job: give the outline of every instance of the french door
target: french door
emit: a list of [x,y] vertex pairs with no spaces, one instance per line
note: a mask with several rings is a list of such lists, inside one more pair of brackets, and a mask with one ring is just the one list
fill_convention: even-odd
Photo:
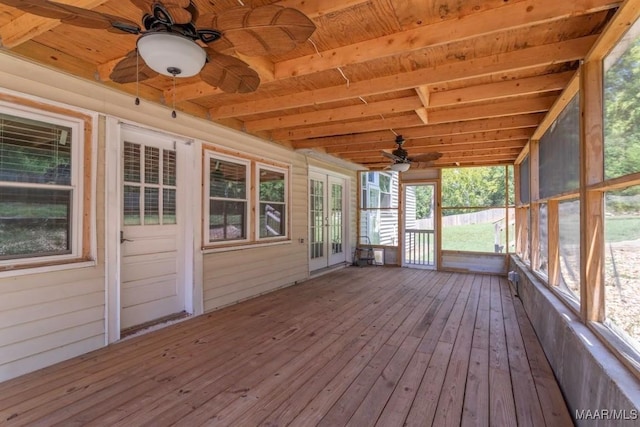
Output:
[[120,249],[121,259],[120,278],[121,330],[185,311],[185,266],[184,211],[184,182],[178,174],[184,167],[184,146],[160,135],[127,128],[123,128],[122,135],[121,214]]
[[346,233],[347,227],[346,202],[346,183],[345,179],[331,175],[318,172],[310,172],[309,185],[309,246],[310,270],[313,271],[347,261]]

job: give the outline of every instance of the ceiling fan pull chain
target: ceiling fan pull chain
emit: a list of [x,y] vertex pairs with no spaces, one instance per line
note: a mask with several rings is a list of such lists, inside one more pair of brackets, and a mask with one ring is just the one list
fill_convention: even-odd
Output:
[[316,52],[319,57],[322,57],[322,55],[318,49],[317,45],[314,42],[311,38],[310,38],[307,40],[312,44],[315,49]]
[[176,76],[174,73],[173,78],[173,85],[172,98],[173,110],[171,115],[174,120],[177,116],[175,109],[175,100],[176,82]]
[[139,105],[140,104],[139,93],[139,53],[137,47],[136,49],[136,92],[135,105]]
[[348,88],[350,84],[350,80],[347,77],[343,71],[340,67],[337,67],[337,69],[345,80],[346,80],[346,84],[347,88]]

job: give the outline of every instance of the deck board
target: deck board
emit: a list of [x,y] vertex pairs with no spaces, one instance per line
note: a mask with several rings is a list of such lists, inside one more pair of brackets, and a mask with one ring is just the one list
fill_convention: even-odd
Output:
[[29,425],[159,426],[170,425],[356,426],[449,425],[566,425],[572,421],[540,345],[520,303],[503,277],[428,271],[389,267],[348,268],[137,337],[0,384],[0,424],[12,426]]

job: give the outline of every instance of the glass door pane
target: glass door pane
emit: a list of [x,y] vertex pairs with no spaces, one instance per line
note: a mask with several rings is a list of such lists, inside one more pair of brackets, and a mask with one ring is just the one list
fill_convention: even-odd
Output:
[[325,231],[324,222],[325,213],[324,210],[324,181],[310,179],[310,186],[310,258],[313,259],[325,257],[324,246],[325,240],[324,229]]

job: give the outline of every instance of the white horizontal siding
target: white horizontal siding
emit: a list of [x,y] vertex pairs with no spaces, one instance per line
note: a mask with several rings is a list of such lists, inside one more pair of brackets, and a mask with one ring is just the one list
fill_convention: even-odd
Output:
[[270,291],[308,278],[307,251],[306,243],[302,244],[296,240],[288,244],[226,252],[207,254],[204,258],[204,310],[208,311]]
[[22,375],[33,371],[71,358],[88,352],[98,348],[104,345],[104,333],[98,335],[80,339],[76,336],[76,341],[62,345],[58,345],[55,347],[10,363],[0,365],[0,381],[2,381]]
[[[15,343],[12,345],[23,343],[27,341],[52,334],[59,330],[69,329],[77,325],[87,324],[93,322],[97,319],[101,319],[104,313],[104,305],[97,306],[67,313],[57,316],[56,321],[52,322],[49,318],[42,319],[20,324],[5,328],[0,330],[0,343]],[[7,345],[2,347],[3,350]],[[0,358],[4,357],[3,353]]]
[[[104,315],[105,309],[104,278],[101,270],[95,267],[90,269],[95,277],[85,280],[68,282],[69,278],[74,278],[74,269],[45,275],[39,274],[48,284],[40,288],[33,287],[34,279],[29,276],[14,277],[11,281],[11,292],[5,292],[4,285],[0,282],[0,382],[68,358],[89,352],[104,345]],[[24,291],[16,291],[15,287],[22,282],[25,286]]]

